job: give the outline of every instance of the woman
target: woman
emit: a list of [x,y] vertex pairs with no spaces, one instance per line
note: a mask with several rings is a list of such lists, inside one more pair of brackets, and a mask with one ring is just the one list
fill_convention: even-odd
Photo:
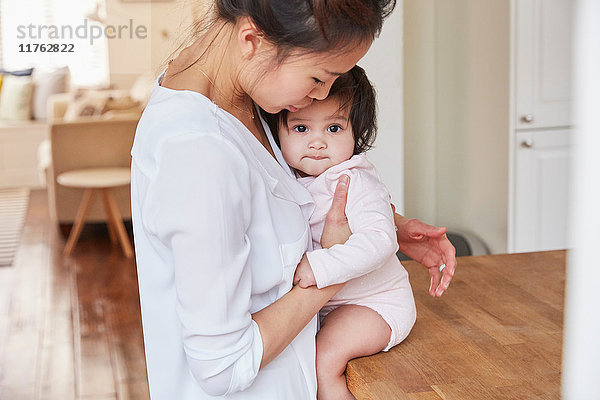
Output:
[[[304,253],[312,249],[308,220],[314,206],[310,194],[295,181],[257,107],[273,114],[285,108],[293,112],[326,95],[336,77],[352,68],[367,51],[395,3],[390,0],[216,0],[209,24],[195,27],[193,43],[181,51],[155,83],[150,100],[139,123],[132,152],[132,207],[143,325],[150,392],[152,399],[206,399],[224,395],[234,399],[311,399],[316,397],[315,356],[316,313],[344,284],[323,289],[292,287],[292,279],[297,263],[309,263]],[[430,294],[441,295],[450,282],[455,264],[452,247],[445,238],[443,231],[397,215],[400,248],[430,268],[432,279]],[[350,233],[343,214],[348,181],[341,182],[321,240],[324,247],[345,242]],[[448,266],[441,274],[438,268],[444,262]]]

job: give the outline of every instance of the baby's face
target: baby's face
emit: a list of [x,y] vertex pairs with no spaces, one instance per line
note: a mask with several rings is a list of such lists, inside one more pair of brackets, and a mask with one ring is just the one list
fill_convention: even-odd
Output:
[[319,101],[314,101],[311,105],[293,113],[288,114],[287,124],[279,127],[279,138],[283,155],[287,163],[303,176],[310,175],[315,176],[319,175],[329,168],[347,160],[352,157],[355,143],[349,118],[349,109],[340,109],[340,101],[334,97]]

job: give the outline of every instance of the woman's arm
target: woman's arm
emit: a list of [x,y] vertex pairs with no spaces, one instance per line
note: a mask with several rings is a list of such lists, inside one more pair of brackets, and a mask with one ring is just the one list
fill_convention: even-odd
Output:
[[[314,287],[304,289],[294,285],[291,291],[267,307],[253,314],[252,317],[259,327],[263,343],[263,355],[261,363],[261,368],[269,363],[282,352],[327,302],[331,298],[345,285],[340,284],[321,289]],[[322,239],[330,246],[345,242],[351,234],[344,213],[346,206],[349,179],[347,176],[338,181],[331,208],[327,216]],[[305,254],[300,263],[309,263]]]
[[[251,385],[258,373],[262,352],[262,343],[258,326],[253,321],[248,308],[252,290],[252,283],[247,260],[251,248],[246,236],[252,214],[248,200],[252,189],[247,161],[235,146],[219,135],[194,133],[169,134],[158,147],[154,172],[150,167],[147,188],[141,207],[142,217],[140,221],[151,236],[158,240],[153,244],[170,268],[154,268],[146,263],[143,273],[159,275],[162,288],[150,288],[145,290],[169,290],[174,304],[165,304],[164,313],[176,313],[181,334],[183,359],[199,386],[208,394],[218,396],[241,391]],[[160,331],[147,332],[156,338]]]
[[[291,291],[267,307],[253,314],[252,317],[259,327],[263,343],[263,355],[261,363],[261,368],[269,363],[287,347],[298,334],[311,320],[326,303],[332,297],[345,285],[339,284],[320,289],[315,286],[304,289],[297,285],[293,287]],[[308,262],[304,255],[300,263]]]

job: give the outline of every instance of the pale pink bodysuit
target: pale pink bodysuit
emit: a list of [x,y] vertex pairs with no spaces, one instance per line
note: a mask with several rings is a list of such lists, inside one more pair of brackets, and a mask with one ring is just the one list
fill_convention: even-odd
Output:
[[[345,287],[329,301],[321,311],[320,317],[324,318],[330,311],[342,305],[351,304],[369,307],[381,315],[391,328],[392,332],[386,351],[406,338],[416,319],[416,309],[408,275],[395,254],[398,249],[389,193],[379,177],[373,165],[361,154],[330,168],[317,177],[297,178],[310,192],[316,204],[315,210],[310,218],[310,222],[314,251],[307,252],[308,259],[313,269],[318,289],[334,284],[348,281]],[[347,200],[346,213],[352,234],[346,243],[326,249],[321,249],[320,242],[326,215],[330,208],[338,178],[345,173],[351,178]]]

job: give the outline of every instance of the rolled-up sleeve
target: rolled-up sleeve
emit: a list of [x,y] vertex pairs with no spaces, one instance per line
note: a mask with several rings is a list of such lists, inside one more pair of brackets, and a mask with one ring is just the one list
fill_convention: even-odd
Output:
[[173,268],[177,315],[180,321],[184,351],[190,371],[204,391],[211,395],[224,395],[245,389],[252,384],[258,373],[263,351],[260,332],[249,311],[251,303],[251,272],[247,262],[251,246],[246,233],[250,221],[251,181],[248,166],[239,152],[231,143],[221,137],[194,133],[176,136],[163,144],[157,160],[155,179],[149,186],[147,206],[143,213],[148,228],[168,250],[173,259],[167,261]]
[[344,172],[350,176],[350,183],[346,210],[346,214],[352,234],[344,244],[337,244],[328,249],[319,249],[306,253],[307,257],[315,276],[317,287],[321,288],[353,279],[370,272],[382,266],[388,258],[398,250],[389,194],[384,185],[374,176],[365,176],[361,173]]

